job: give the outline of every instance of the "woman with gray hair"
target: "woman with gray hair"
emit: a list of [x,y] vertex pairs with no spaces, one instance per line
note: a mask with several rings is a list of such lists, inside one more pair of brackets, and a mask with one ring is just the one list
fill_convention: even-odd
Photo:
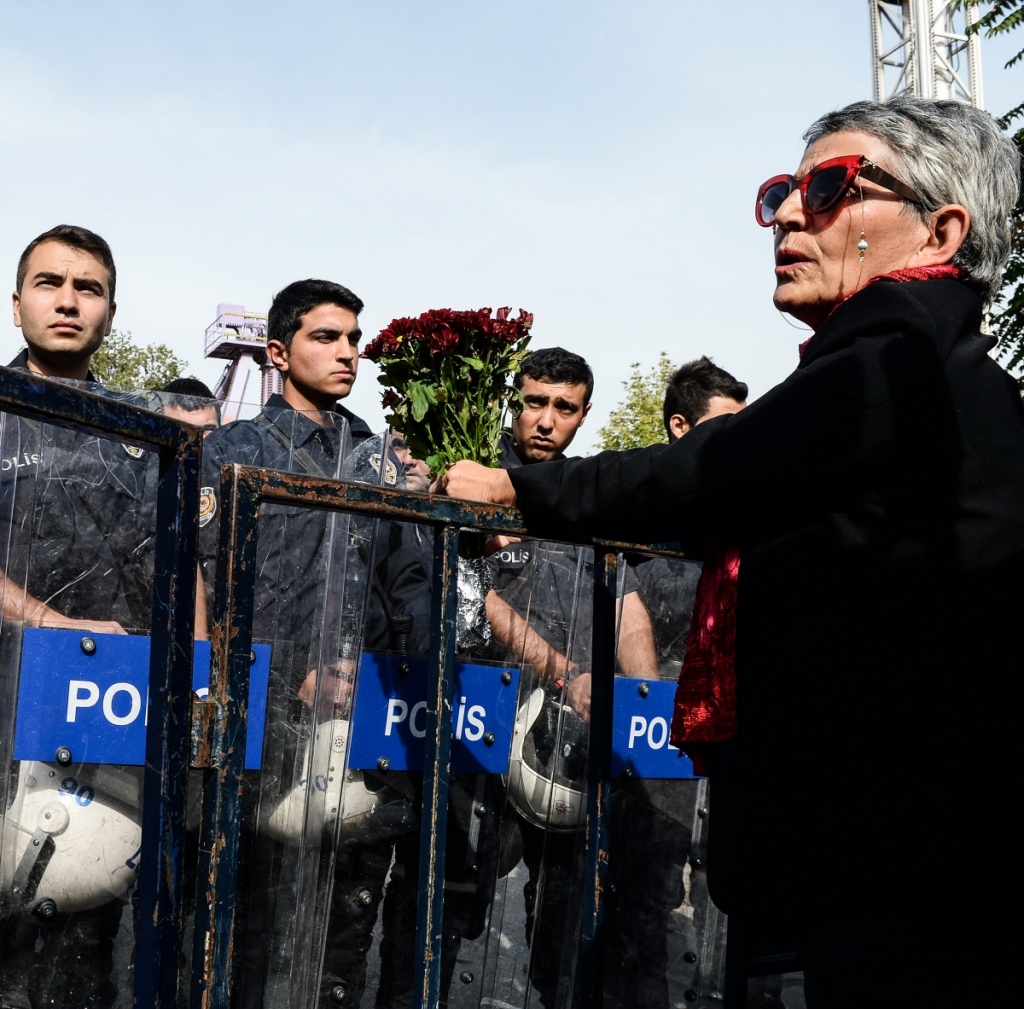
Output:
[[1016,623],[1024,609],[1024,414],[1016,385],[989,356],[994,341],[980,333],[983,309],[997,291],[1010,243],[1009,216],[1019,187],[1018,153],[987,115],[962,103],[901,97],[886,103],[860,102],[824,116],[811,127],[797,174],[772,177],[757,192],[756,222],[774,230],[776,305],[814,329],[793,375],[741,412],[709,420],[673,444],[501,472],[459,462],[440,481],[453,496],[519,506],[531,531],[546,538],[584,534],[621,540],[680,541],[691,550],[708,551],[677,700],[672,740],[710,768],[712,784],[709,871],[712,896],[729,915],[797,949],[811,1007],[1005,1004],[1013,991],[1021,925],[1021,849],[1014,826],[1020,775],[1017,681],[1022,663]]

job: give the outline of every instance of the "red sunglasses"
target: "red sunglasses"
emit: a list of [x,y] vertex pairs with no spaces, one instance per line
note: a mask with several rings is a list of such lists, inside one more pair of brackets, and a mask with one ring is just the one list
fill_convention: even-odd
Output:
[[914,203],[921,203],[920,199],[914,191],[862,155],[851,155],[823,161],[802,178],[786,175],[775,176],[764,183],[759,189],[755,209],[756,222],[763,227],[774,226],[776,211],[795,189],[799,190],[804,211],[810,214],[821,214],[833,209],[850,188],[855,178],[859,177],[876,183]]

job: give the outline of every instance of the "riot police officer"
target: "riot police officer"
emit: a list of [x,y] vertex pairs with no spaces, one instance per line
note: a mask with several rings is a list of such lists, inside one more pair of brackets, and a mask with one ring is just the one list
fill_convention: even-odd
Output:
[[[486,602],[496,645],[506,654],[515,655],[534,670],[538,683],[573,709],[579,718],[561,715],[560,749],[580,749],[579,758],[585,757],[586,738],[585,721],[589,719],[591,607],[577,595],[592,584],[592,564],[581,547],[498,538],[491,558],[495,585]],[[538,809],[535,802],[521,801],[514,791],[515,775],[510,790],[529,878],[524,888],[527,916],[527,938],[531,945],[530,978],[544,1006],[566,1005],[571,997],[574,958],[579,926],[572,907],[578,910],[582,861],[582,833],[560,828],[548,804]],[[528,354],[515,380],[523,404],[503,442],[502,468],[516,468],[563,457],[589,413],[594,378],[584,358],[558,347]],[[621,608],[619,667],[628,676],[657,677],[657,664],[652,627],[634,574],[627,572]],[[578,781],[579,795],[571,813],[581,817],[585,788],[581,774]],[[564,760],[559,774],[564,775],[571,757]]]
[[[313,509],[266,505],[261,510],[253,635],[272,644],[272,663],[261,771],[247,776],[241,903],[243,959],[239,980],[244,1006],[289,1005],[292,957],[309,953],[294,946],[298,927],[318,919],[326,947],[319,993],[323,1002],[357,1003],[365,983],[366,961],[396,835],[416,827],[410,796],[408,817],[395,817],[386,829],[321,851],[332,872],[310,904],[300,901],[299,851],[265,829],[266,809],[280,806],[302,774],[305,742],[323,718],[348,718],[351,686],[361,647],[391,648],[397,635],[405,648],[424,649],[429,623],[429,579],[407,529],[391,523],[375,523]],[[228,463],[240,463],[328,478],[356,477],[353,450],[368,446],[357,458],[376,470],[385,485],[396,485],[399,464],[382,446],[374,453],[368,426],[339,402],[350,392],[357,373],[362,301],[344,286],[319,279],[290,284],[276,295],[269,311],[267,355],[284,378],[282,394],[271,397],[255,419],[228,424],[206,439],[201,503],[201,560],[210,599],[215,565],[215,519],[220,509],[220,468]],[[340,613],[330,610],[335,594],[342,597]]]
[[[138,449],[8,415],[4,425],[4,534],[9,546],[1,571],[4,627],[1,637],[0,682],[6,720],[14,720],[15,703],[12,694],[21,642],[20,626],[40,626],[124,634],[127,627],[148,628],[150,601],[139,569],[138,548],[147,537],[139,522],[125,521],[145,495],[147,463]],[[20,327],[27,346],[8,366],[51,378],[90,382],[89,361],[111,329],[115,311],[116,270],[109,246],[99,235],[80,227],[61,225],[37,237],[21,254],[13,298],[14,324]],[[7,906],[0,921],[0,999],[13,1006],[100,1007],[113,1005],[118,993],[113,974],[113,947],[125,901],[119,895],[89,909],[41,917],[32,907]],[[2,738],[11,740],[10,724],[0,732]],[[12,755],[4,750],[0,758],[7,763]]]

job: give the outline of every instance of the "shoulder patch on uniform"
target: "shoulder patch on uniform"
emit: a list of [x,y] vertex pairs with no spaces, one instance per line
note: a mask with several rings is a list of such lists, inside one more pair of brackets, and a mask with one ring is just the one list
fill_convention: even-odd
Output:
[[200,527],[204,527],[212,520],[216,513],[217,509],[217,502],[213,487],[202,487],[200,490],[199,509],[199,523]]
[[[394,461],[389,457],[386,461],[384,479],[385,484],[394,486],[397,482],[397,468]],[[374,453],[369,458],[370,465],[377,474],[380,475],[381,453]]]
[[133,445],[122,443],[122,446],[128,455],[135,459],[139,459],[143,457],[144,453],[143,449]]

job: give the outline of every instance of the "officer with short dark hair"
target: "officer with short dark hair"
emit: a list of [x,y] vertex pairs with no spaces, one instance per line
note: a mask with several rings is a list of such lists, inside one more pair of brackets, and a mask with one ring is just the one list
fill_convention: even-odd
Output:
[[663,418],[669,441],[674,442],[699,424],[722,414],[738,412],[746,406],[748,386],[717,365],[706,355],[685,364],[674,372],[666,389],[663,410]]
[[[152,557],[144,548],[153,531],[146,500],[152,494],[150,456],[135,447],[22,418],[3,417],[3,541],[7,549],[0,572],[4,625],[0,641],[0,699],[4,713],[0,739],[11,740],[17,699],[12,692],[19,661],[22,625],[121,634],[148,630],[151,617]],[[93,381],[89,361],[110,331],[115,311],[115,268],[109,245],[99,236],[81,227],[61,225],[37,237],[20,256],[13,302],[15,325],[20,327],[27,346],[8,367],[68,381]],[[121,895],[101,902],[98,907],[41,918],[31,907],[10,906],[7,894],[0,929],[0,1003],[21,1007],[101,1007],[113,1005],[119,991],[113,976],[113,948],[125,902]],[[0,744],[0,760],[8,764],[12,754]],[[81,778],[82,764],[66,770]]]
[[[562,715],[560,746],[582,750],[577,759],[584,759],[589,715],[592,607],[579,596],[593,585],[593,564],[588,551],[569,545],[496,537],[490,557],[494,587],[487,597],[487,610],[497,651],[531,668],[538,684],[551,694],[550,702],[562,700],[574,710],[576,716]],[[523,812],[524,803],[516,802],[516,820],[530,877],[524,888],[527,916],[527,941],[531,944],[530,979],[545,1008],[569,1003],[579,922],[572,916],[579,908],[578,890],[582,859],[582,834],[577,830],[556,830],[548,809]],[[536,351],[526,357],[515,380],[522,403],[503,442],[502,468],[512,469],[563,457],[589,413],[594,379],[585,359],[560,347]],[[657,667],[651,623],[639,595],[635,575],[628,571],[621,606],[618,664],[625,676],[656,677]]]
[[[685,655],[687,639],[700,569],[700,563],[674,561],[659,557],[650,559],[639,565],[637,570],[644,600],[654,625],[660,671],[663,678],[677,678]],[[706,355],[683,365],[674,372],[666,388],[663,407],[664,425],[669,442],[677,441],[698,425],[723,414],[740,412],[746,405],[748,386],[717,365]]]
[[[321,879],[330,911],[297,904],[299,850],[251,827],[291,786],[304,755],[301,741],[324,716],[315,704],[317,691],[333,695],[333,718],[346,717],[360,647],[389,649],[400,639],[405,648],[424,649],[429,631],[429,579],[407,526],[332,515],[319,509],[264,505],[261,509],[253,638],[272,642],[272,663],[261,771],[247,773],[245,794],[247,831],[242,854],[242,931],[245,950],[239,985],[244,1006],[276,1005],[286,998],[292,957],[310,954],[293,946],[299,919],[325,914],[325,951],[320,997],[326,1005],[340,993],[356,1004],[365,984],[366,958],[395,840],[390,833],[339,847],[331,886]],[[236,463],[338,479],[359,468],[356,478],[396,485],[399,464],[374,446],[368,425],[340,403],[356,380],[362,301],[345,287],[320,279],[290,284],[275,296],[268,317],[267,356],[283,376],[283,392],[270,398],[256,418],[226,425],[206,438],[201,496],[201,560],[211,600],[222,465]],[[333,579],[343,577],[341,613],[332,615],[342,626],[325,627],[325,606],[331,606]]]

